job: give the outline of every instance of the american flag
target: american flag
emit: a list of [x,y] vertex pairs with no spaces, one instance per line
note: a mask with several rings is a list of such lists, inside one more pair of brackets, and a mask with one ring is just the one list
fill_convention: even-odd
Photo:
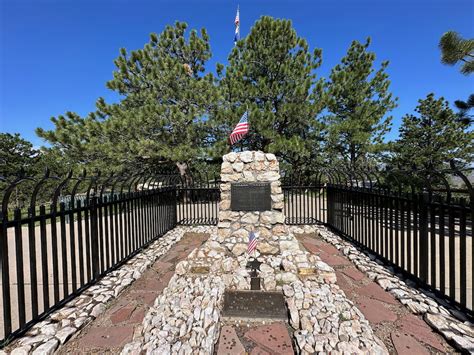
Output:
[[229,139],[230,141],[231,146],[232,145],[237,142],[248,133],[249,129],[248,118],[248,112],[246,111],[241,118],[239,122],[234,129],[230,135]]
[[234,43],[235,45],[240,38],[240,19],[239,12],[239,8],[238,6],[234,24],[235,22],[235,27]]
[[249,255],[252,251],[256,250],[257,242],[257,238],[258,238],[257,234],[255,234],[252,230],[249,234],[249,240],[248,245],[247,252]]

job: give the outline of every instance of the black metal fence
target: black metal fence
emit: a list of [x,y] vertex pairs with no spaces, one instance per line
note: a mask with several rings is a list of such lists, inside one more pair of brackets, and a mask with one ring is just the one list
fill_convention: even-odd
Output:
[[[20,178],[11,183],[4,192],[0,220],[1,303],[0,320],[0,338],[5,339],[21,333],[33,323],[68,301],[103,275],[124,262],[150,243],[177,225],[217,225],[220,194],[218,178],[195,178],[188,185],[175,175],[115,177],[85,176],[75,178],[70,175],[59,183],[47,174],[37,182],[29,178]],[[284,209],[287,224],[325,224],[355,243],[373,253],[422,286],[431,290],[471,316],[474,308],[474,274],[473,211],[474,193],[469,179],[452,165],[450,173],[460,177],[464,187],[454,189],[442,173],[421,172],[426,184],[418,192],[414,186],[404,189],[402,177],[407,177],[407,172],[391,173],[382,177],[369,171],[351,172],[332,169],[321,169],[314,182],[285,180],[282,187],[284,195]],[[32,182],[30,204],[12,209],[9,203],[13,190],[28,182]],[[37,194],[53,181],[54,187],[47,202],[37,201]],[[397,187],[395,191],[387,187],[389,182]],[[419,181],[415,178],[405,181]]]
[[321,181],[312,183],[300,184],[290,181],[285,183],[282,187],[284,195],[284,211],[286,218],[286,224],[293,225],[327,223],[327,203],[326,184]]
[[[73,178],[71,174],[54,188],[49,203],[36,203],[37,194],[47,183],[55,179],[47,174],[38,181],[28,178],[20,178],[11,183],[4,192],[0,219],[1,303],[0,320],[0,338],[4,342],[13,336],[21,333],[31,325],[62,305],[110,271],[125,262],[142,249],[177,225],[177,196],[175,187],[169,185],[163,177],[137,175],[129,177],[110,177],[102,179],[98,176]],[[10,209],[9,202],[12,192],[24,183],[33,181],[29,206]]]
[[474,302],[473,286],[474,282],[474,244],[472,240],[472,230],[473,212],[472,199],[469,203],[464,199],[454,199],[450,201],[428,194],[395,194],[388,191],[329,184],[327,189],[328,211],[328,225],[346,237],[369,250],[383,260],[395,266],[397,270],[409,276],[418,283],[429,288],[437,295],[447,299],[459,308],[472,314]]
[[183,182],[176,186],[177,196],[177,218],[178,224],[185,225],[217,225],[218,219],[218,212],[220,197],[219,180],[215,177],[212,179],[207,178],[201,179],[195,179],[190,185]]
[[[452,161],[450,168],[440,171],[407,171],[395,170],[377,174],[369,169],[362,171],[341,171],[327,169],[326,180],[328,185],[316,184],[322,191],[322,208],[327,207],[326,213],[319,214],[313,209],[309,197],[312,187],[298,186],[290,186],[286,188],[285,210],[289,219],[289,223],[303,224],[309,221],[326,224],[346,238],[374,254],[385,262],[394,266],[396,271],[404,274],[420,286],[428,289],[472,317],[474,313],[474,244],[473,240],[474,200],[474,192],[467,173],[459,171]],[[297,195],[295,208],[292,203],[295,191]],[[459,187],[452,188],[456,177]]]

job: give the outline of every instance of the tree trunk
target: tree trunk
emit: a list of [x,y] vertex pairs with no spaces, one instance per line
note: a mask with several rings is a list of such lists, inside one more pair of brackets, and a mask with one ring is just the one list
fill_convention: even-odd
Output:
[[183,198],[184,202],[188,203],[192,200],[191,196],[192,190],[191,190],[186,187],[191,187],[193,182],[189,171],[189,167],[187,163],[185,162],[176,162],[176,165],[179,171],[181,179],[183,185],[184,193]]
[[183,183],[188,186],[192,184],[192,178],[189,172],[189,167],[187,163],[185,162],[176,162],[176,165],[178,169]]

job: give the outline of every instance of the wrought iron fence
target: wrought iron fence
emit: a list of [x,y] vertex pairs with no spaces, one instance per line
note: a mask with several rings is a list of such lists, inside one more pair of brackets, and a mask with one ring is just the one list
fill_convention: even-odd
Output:
[[203,181],[195,180],[190,185],[183,182],[176,186],[177,196],[177,218],[178,224],[185,225],[217,225],[218,219],[218,212],[220,197],[219,181],[216,177],[212,179],[206,179]]
[[[62,305],[110,271],[122,264],[177,224],[176,189],[166,176],[147,176],[140,174],[130,176],[88,177],[84,174],[74,178],[71,173],[63,180],[51,177],[48,172],[39,181],[28,177],[21,177],[12,182],[4,192],[0,220],[1,303],[0,320],[0,338],[4,342],[15,335],[21,334],[31,325]],[[9,202],[13,190],[26,182],[33,182],[29,207],[10,209]],[[48,201],[36,201],[38,193],[50,181],[58,181]]]
[[[220,196],[219,179],[195,175],[187,181],[174,174],[119,176],[68,176],[61,182],[47,173],[39,180],[23,177],[13,181],[4,192],[0,220],[1,303],[3,307],[0,313],[0,338],[4,339],[21,333],[33,323],[67,302],[106,273],[121,264],[176,225],[217,224]],[[284,179],[282,188],[284,193],[284,209],[287,224],[326,224],[346,238],[373,253],[413,280],[472,316],[474,304],[473,286],[474,282],[473,204],[474,200],[473,190],[469,179],[452,164],[451,169],[441,172],[426,171],[410,179],[404,179],[410,172],[392,170],[384,175],[367,169],[360,171],[321,168],[313,181]],[[9,209],[11,192],[26,182],[32,182],[29,206]],[[49,200],[37,201],[37,194],[55,181]],[[458,176],[466,187],[453,189],[447,178],[448,173]],[[412,186],[404,187],[404,181],[417,181]]]
[[[395,191],[382,184],[380,179],[371,179],[369,184],[364,186],[348,178],[358,174],[346,172],[331,180],[327,187],[328,225],[348,239],[371,252],[384,261],[394,266],[395,271],[403,273],[419,285],[428,289],[472,317],[474,308],[474,271],[473,214],[474,193],[469,178],[452,164],[451,168],[439,172],[429,171],[417,171],[423,177],[425,184],[420,191],[414,185],[407,188],[397,183]],[[451,174],[458,176],[464,183],[464,189],[451,189],[447,176]],[[392,171],[391,174],[413,176],[414,171]]]
[[282,187],[284,195],[284,211],[286,218],[286,224],[290,225],[315,224],[323,224],[327,222],[327,203],[326,184],[320,181],[312,183],[300,184],[291,181],[285,183]]

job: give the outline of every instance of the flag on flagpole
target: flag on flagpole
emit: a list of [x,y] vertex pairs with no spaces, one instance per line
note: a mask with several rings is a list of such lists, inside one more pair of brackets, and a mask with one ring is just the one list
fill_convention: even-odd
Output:
[[248,244],[247,253],[249,254],[255,250],[256,250],[258,235],[252,231],[250,232],[249,233],[249,240]]
[[249,132],[248,115],[248,111],[246,111],[241,118],[239,122],[234,129],[230,135],[229,139],[230,141],[231,146],[232,145],[237,142]]
[[234,23],[235,23],[235,29],[234,42],[234,46],[240,38],[240,19],[239,10],[239,6],[238,6],[236,15]]

